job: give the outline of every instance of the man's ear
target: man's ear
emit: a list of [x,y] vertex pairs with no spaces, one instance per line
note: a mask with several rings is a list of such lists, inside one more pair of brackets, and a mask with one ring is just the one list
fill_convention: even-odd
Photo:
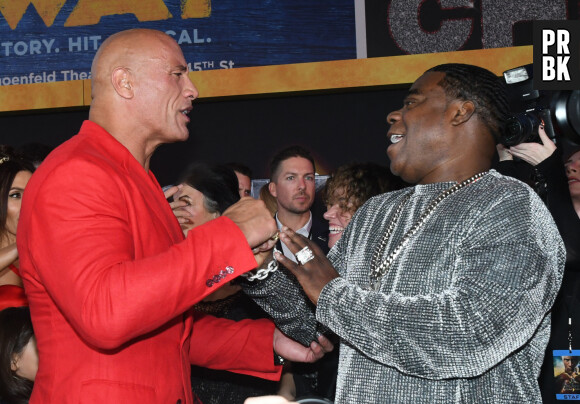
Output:
[[121,67],[117,67],[112,73],[112,83],[115,90],[120,96],[124,98],[129,99],[133,98],[134,94],[133,89],[132,77],[129,71],[125,68]]
[[268,185],[269,190],[272,195],[272,196],[277,197],[276,188],[276,184],[274,182],[270,181]]
[[454,110],[455,114],[452,119],[451,124],[455,126],[462,124],[468,121],[473,115],[475,111],[475,106],[473,102],[468,100],[467,101],[461,100],[457,100],[457,104]]

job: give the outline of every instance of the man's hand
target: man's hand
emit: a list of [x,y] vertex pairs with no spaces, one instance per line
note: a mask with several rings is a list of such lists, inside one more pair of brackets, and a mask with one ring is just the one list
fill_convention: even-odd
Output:
[[302,265],[295,263],[281,254],[276,253],[275,258],[295,275],[300,283],[309,299],[316,305],[320,294],[324,286],[333,279],[340,276],[333,267],[322,251],[315,243],[286,227],[284,227],[280,233],[280,238],[293,254],[295,254],[307,246],[313,253],[315,257]]
[[[184,201],[178,200],[174,200],[169,204],[180,225],[191,224],[190,216],[188,212],[181,208],[186,206],[188,204]],[[172,197],[180,191],[183,187],[183,185],[179,185],[173,186],[169,188],[164,191],[165,198],[168,199]]]
[[542,144],[533,142],[529,143],[523,143],[509,147],[509,151],[512,156],[520,158],[533,166],[537,165],[553,154],[556,149],[556,146],[546,133],[543,125],[540,125],[538,132]]
[[278,232],[275,220],[265,205],[263,201],[249,197],[245,197],[224,211],[223,215],[228,217],[241,229],[254,253],[262,252],[274,247],[275,243],[273,238]]
[[329,339],[322,335],[318,336],[318,341],[313,341],[309,347],[306,347],[285,335],[275,327],[273,342],[274,351],[285,359],[295,362],[301,362],[312,363],[322,358],[326,353],[331,352],[334,348],[334,346]]

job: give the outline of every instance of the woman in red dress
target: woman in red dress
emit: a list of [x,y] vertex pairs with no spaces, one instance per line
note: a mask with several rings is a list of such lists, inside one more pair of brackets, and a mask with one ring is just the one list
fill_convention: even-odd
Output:
[[30,163],[15,156],[10,149],[4,146],[0,146],[0,310],[8,307],[23,306],[28,304],[22,286],[22,280],[19,273],[18,254],[16,247],[16,231],[19,218],[23,192],[34,170],[34,166]]

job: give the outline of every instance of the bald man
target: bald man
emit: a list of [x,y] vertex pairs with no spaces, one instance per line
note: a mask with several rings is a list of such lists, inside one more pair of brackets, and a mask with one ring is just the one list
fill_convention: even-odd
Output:
[[277,231],[274,221],[262,202],[247,197],[234,205],[221,217],[191,231],[185,239],[158,183],[149,168],[151,156],[159,145],[188,139],[189,112],[199,92],[188,77],[187,64],[177,43],[164,33],[151,30],[130,30],[113,35],[104,42],[95,57],[92,68],[92,103],[88,120],[84,122],[78,134],[55,150],[44,162],[29,183],[21,215],[18,244],[25,287],[28,294],[38,345],[40,365],[30,403],[194,403],[190,385],[190,363],[276,380],[280,377],[281,366],[274,364],[278,354],[291,360],[312,361],[320,357],[328,346],[325,339],[306,348],[282,335],[269,320],[234,322],[192,312],[193,305],[235,277],[261,264],[260,256],[274,244],[270,239]]

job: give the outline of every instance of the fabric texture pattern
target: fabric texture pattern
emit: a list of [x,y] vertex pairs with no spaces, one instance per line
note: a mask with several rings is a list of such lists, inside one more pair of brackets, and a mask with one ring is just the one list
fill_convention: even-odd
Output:
[[378,292],[369,291],[371,258],[391,218],[394,209],[407,194],[412,194],[381,257],[385,259],[433,199],[454,183],[419,185],[372,198],[358,210],[343,236],[329,253],[329,258],[341,276],[326,284],[319,298],[316,314],[318,320],[341,337],[340,360],[336,403],[372,402],[377,403],[541,403],[537,379],[549,335],[550,311],[561,282],[565,258],[563,243],[549,212],[531,188],[517,180],[503,176],[492,170],[482,178],[441,202],[432,215],[406,245],[383,278]]

